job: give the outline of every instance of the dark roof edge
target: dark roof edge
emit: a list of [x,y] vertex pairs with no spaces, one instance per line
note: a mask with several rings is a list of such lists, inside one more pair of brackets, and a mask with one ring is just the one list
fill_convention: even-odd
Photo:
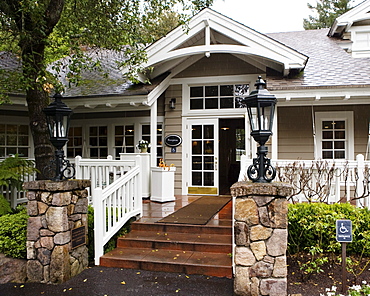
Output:
[[288,90],[298,90],[317,89],[332,89],[351,88],[365,88],[370,87],[370,84],[356,84],[354,85],[334,85],[314,86],[305,86],[285,87],[267,87],[269,91]]

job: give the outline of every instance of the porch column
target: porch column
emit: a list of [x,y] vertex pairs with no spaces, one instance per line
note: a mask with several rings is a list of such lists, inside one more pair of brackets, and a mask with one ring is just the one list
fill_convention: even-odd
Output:
[[278,114],[278,109],[276,105],[275,108],[275,114],[273,120],[273,129],[271,151],[271,159],[276,160],[278,159],[278,118],[277,120]]
[[290,185],[281,183],[263,183],[237,182],[231,188],[231,193],[234,199],[234,237],[235,241],[234,260],[235,271],[234,278],[234,291],[235,295],[251,296],[254,295],[287,295],[287,268],[286,255],[288,236],[287,228],[288,224],[287,218],[288,204],[286,197],[291,194],[292,188]]
[[157,108],[157,100],[155,100],[150,110],[150,135],[151,151],[150,156],[151,158],[150,163],[150,167],[155,167],[157,166],[157,162],[156,158],[157,154]]

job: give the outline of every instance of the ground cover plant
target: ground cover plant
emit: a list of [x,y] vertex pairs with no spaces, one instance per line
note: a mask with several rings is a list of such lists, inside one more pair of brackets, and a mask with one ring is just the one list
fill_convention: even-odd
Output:
[[[354,285],[357,286],[370,275],[370,211],[365,208],[359,208],[346,203],[333,204],[329,205],[324,203],[304,203],[300,204],[290,204],[288,215],[289,230],[288,232],[289,274],[291,289],[290,293],[313,289],[315,291],[325,292],[324,287],[328,288],[332,286],[341,286],[341,244],[336,241],[336,220],[343,219],[348,219],[352,221],[353,229],[353,242],[347,244],[347,260],[346,267],[348,274],[348,286]],[[336,295],[335,292],[328,290],[332,296]],[[351,295],[369,295],[360,293]],[[319,295],[319,293],[313,294],[312,295]]]

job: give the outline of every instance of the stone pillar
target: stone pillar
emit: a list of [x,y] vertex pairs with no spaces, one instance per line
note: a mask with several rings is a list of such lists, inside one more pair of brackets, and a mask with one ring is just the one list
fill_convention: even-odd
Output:
[[[88,195],[86,188],[90,186],[90,180],[70,180],[57,182],[41,180],[24,183],[23,187],[27,190],[29,220],[27,228],[27,276],[29,282],[36,282],[53,284],[62,283],[81,272],[88,267],[88,249],[85,243],[85,239],[88,231],[87,225]],[[81,231],[79,237],[79,241],[75,238],[76,228]],[[72,229],[74,234],[72,241]],[[86,228],[78,228],[82,226]]]
[[281,183],[263,183],[237,182],[231,188],[231,195],[235,197],[234,208],[234,217],[235,253],[234,260],[235,268],[234,289],[235,295],[256,296],[262,295],[281,296],[287,296],[287,265],[286,261],[287,239],[288,234],[287,229],[288,223],[287,219],[288,203],[286,197],[291,194],[292,188],[290,185]]

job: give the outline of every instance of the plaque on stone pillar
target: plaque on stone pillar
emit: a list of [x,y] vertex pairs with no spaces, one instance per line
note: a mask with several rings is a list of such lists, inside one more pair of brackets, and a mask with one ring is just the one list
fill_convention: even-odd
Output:
[[85,226],[81,226],[71,230],[72,234],[71,235],[72,241],[71,239],[72,249],[74,249],[83,245],[86,245],[86,228]]

